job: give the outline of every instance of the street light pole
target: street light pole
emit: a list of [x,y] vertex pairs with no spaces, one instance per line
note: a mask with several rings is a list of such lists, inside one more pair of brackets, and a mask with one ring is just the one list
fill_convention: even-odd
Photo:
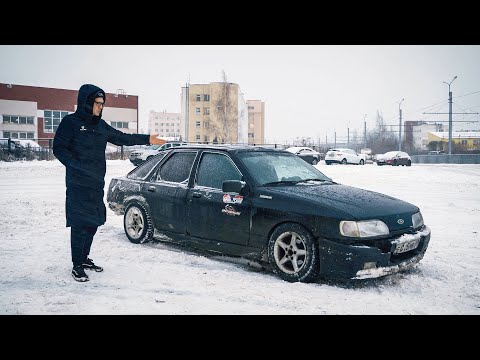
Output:
[[349,143],[349,125],[350,121],[348,121],[347,124],[347,148],[350,148]]
[[366,138],[366,123],[365,119],[367,115],[366,113],[364,116],[364,148],[365,150],[367,148],[366,143],[367,145]]
[[449,135],[448,150],[448,154],[451,155],[452,151],[452,93],[450,90],[450,86],[457,77],[456,75],[449,84],[444,81],[443,83],[447,84],[449,88]]
[[402,100],[398,103],[399,105],[399,151],[401,151],[401,145],[402,141],[401,136],[402,116],[402,111],[400,107],[402,102],[404,101],[404,98],[402,98]]

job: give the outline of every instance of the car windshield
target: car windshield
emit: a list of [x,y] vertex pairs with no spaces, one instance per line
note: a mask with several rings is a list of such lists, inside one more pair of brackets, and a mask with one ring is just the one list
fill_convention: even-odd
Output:
[[273,151],[269,152],[265,151],[247,151],[243,152],[239,152],[238,156],[255,180],[262,186],[268,184],[289,184],[316,180],[324,182],[326,181],[331,182],[332,180],[317,169],[297,156],[287,152]]
[[387,158],[396,156],[398,152],[399,151],[390,151],[392,152],[388,152],[383,155],[383,156]]

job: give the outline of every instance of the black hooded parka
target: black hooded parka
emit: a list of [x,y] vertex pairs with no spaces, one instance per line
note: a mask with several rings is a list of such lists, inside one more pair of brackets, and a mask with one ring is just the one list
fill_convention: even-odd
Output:
[[102,113],[98,116],[93,115],[93,105],[95,98],[100,97],[106,100],[105,92],[100,88],[91,84],[84,84],[79,90],[77,101],[77,108],[75,112],[64,117],[60,123],[55,135],[53,145],[53,152],[56,157],[66,168],[66,226],[100,226],[106,222],[106,210],[103,199],[104,192],[106,165],[105,152],[107,141],[116,145],[138,145],[149,144],[149,135],[135,134],[127,134],[115,129],[101,119]]

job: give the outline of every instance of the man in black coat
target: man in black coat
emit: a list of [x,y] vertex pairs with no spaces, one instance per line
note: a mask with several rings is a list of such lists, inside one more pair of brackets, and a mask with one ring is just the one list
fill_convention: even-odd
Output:
[[105,105],[106,95],[102,89],[92,84],[85,84],[80,87],[77,100],[77,108],[75,112],[64,117],[61,122],[55,134],[53,145],[53,152],[56,157],[66,168],[66,226],[71,228],[71,251],[73,266],[72,275],[76,281],[89,281],[84,269],[88,269],[100,272],[104,269],[94,264],[92,260],[88,257],[93,239],[98,227],[106,222],[106,209],[103,201],[106,169],[105,149],[108,142],[118,145],[122,145],[163,144],[166,140],[159,139],[157,134],[148,135],[136,134],[127,134],[113,128],[101,118],[103,109]]

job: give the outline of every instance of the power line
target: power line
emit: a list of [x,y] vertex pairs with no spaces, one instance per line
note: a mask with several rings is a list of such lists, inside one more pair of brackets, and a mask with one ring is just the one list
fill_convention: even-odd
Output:
[[478,93],[480,93],[480,91],[477,91],[467,94],[454,97],[455,98],[457,98],[466,96]]

